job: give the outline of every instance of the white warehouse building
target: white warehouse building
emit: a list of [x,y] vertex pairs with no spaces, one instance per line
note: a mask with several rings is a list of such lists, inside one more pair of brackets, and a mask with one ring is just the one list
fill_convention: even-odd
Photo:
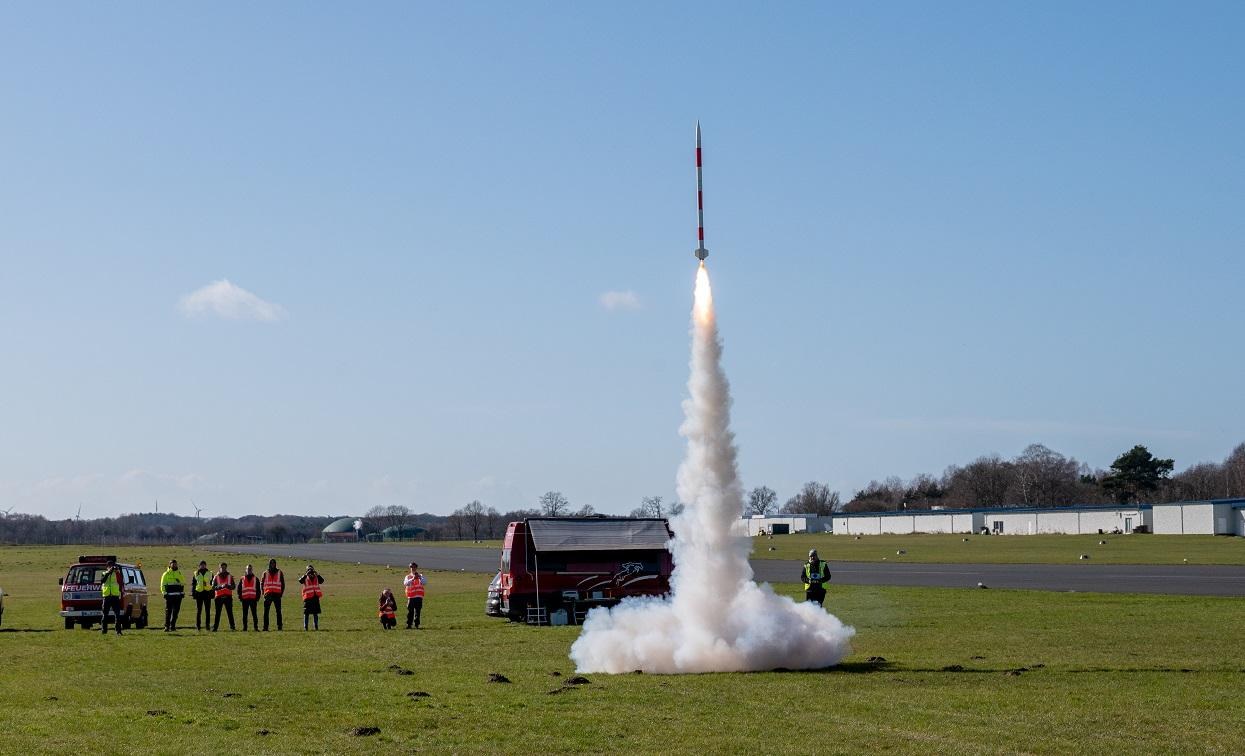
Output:
[[1245,498],[1234,498],[1153,505],[1153,532],[1169,534],[1192,534],[1245,536]]
[[813,514],[782,514],[780,515],[755,515],[743,517],[734,524],[733,530],[736,535],[750,536],[801,533],[820,533],[829,532],[832,517]]
[[997,508],[914,510],[879,512],[841,513],[833,516],[831,525],[833,533],[841,535],[866,535],[932,533],[976,533],[984,531],[1004,535],[1129,533],[1139,530],[1160,534],[1245,535],[1245,498],[1155,504],[1154,505],[1102,506],[1076,506],[1052,508]]
[[851,513],[836,514],[831,525],[835,534],[850,535],[907,534],[922,533],[976,533],[986,531],[995,534],[1085,534],[1118,532],[1131,533],[1140,526],[1152,531],[1152,511],[1149,505],[1126,506],[1082,506],[1051,508],[994,508]]

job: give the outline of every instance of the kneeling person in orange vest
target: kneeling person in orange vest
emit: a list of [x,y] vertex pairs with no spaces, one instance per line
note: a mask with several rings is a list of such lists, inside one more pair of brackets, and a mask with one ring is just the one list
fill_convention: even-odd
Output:
[[248,612],[251,618],[251,630],[259,631],[257,609],[260,591],[260,582],[258,577],[254,574],[252,565],[248,564],[245,568],[244,576],[238,582],[238,590],[242,611],[243,631],[248,630]]
[[221,563],[218,571],[213,577],[212,582],[214,590],[215,604],[215,614],[212,629],[213,633],[219,629],[222,610],[228,615],[229,626],[231,631],[236,630],[233,609],[233,593],[236,586],[234,579],[228,571],[226,563]]
[[283,572],[277,568],[276,559],[271,559],[267,569],[261,577],[261,586],[265,607],[263,630],[268,632],[269,624],[270,608],[275,607],[276,613],[276,625],[278,631],[282,630],[282,609],[281,604],[282,596],[285,590],[285,582]]
[[390,589],[386,588],[380,593],[378,616],[379,616],[382,628],[387,630],[395,628],[397,623],[396,616],[396,600]]
[[426,583],[426,579],[418,570],[418,565],[413,561],[409,566],[409,572],[404,578],[404,586],[407,599],[407,606],[406,629],[419,628]]
[[304,630],[308,630],[308,619],[313,620],[315,629],[318,630],[318,621],[321,610],[320,602],[323,592],[321,585],[324,581],[323,577],[317,573],[313,565],[308,565],[305,574],[299,578],[299,582],[302,586],[302,593],[304,616],[303,624]]

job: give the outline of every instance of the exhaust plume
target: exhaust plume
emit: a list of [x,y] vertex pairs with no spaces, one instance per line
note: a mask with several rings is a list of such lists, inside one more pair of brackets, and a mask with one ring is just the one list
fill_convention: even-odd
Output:
[[737,475],[735,439],[729,428],[730,387],[720,364],[722,346],[718,335],[707,268],[701,262],[697,275],[692,320],[692,350],[688,400],[683,401],[685,419],[679,432],[687,439],[687,454],[678,472],[677,491],[686,508],[673,522],[674,538],[669,546],[675,560],[669,596],[627,599],[612,609],[593,609],[569,653],[579,672],[623,673],[639,670],[650,673],[688,673],[822,668],[838,664],[850,651],[849,642],[855,631],[814,603],[795,601],[775,593],[768,584],[756,585],[748,559],[751,541],[730,532],[742,509],[743,491]]

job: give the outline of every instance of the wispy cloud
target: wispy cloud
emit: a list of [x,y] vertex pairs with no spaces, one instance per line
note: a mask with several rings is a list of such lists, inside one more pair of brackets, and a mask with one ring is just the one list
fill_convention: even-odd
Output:
[[251,320],[271,322],[283,319],[287,316],[286,310],[279,305],[265,300],[253,293],[234,284],[225,278],[211,283],[182,297],[179,304],[181,311],[188,317],[199,317],[212,316],[232,320]]
[[642,306],[640,298],[634,291],[628,290],[623,290],[619,291],[609,291],[602,293],[599,297],[599,301],[601,306],[608,311],[639,310]]

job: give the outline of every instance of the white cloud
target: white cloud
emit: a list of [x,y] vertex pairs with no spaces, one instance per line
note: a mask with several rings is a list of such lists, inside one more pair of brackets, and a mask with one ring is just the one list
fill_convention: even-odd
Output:
[[609,291],[602,293],[599,297],[600,306],[609,311],[626,310],[637,310],[641,308],[641,302],[639,297],[634,291],[628,290],[621,291]]
[[233,320],[253,320],[271,322],[283,319],[287,316],[286,310],[279,305],[265,300],[225,279],[211,283],[182,297],[179,304],[180,309],[187,317],[210,316]]

